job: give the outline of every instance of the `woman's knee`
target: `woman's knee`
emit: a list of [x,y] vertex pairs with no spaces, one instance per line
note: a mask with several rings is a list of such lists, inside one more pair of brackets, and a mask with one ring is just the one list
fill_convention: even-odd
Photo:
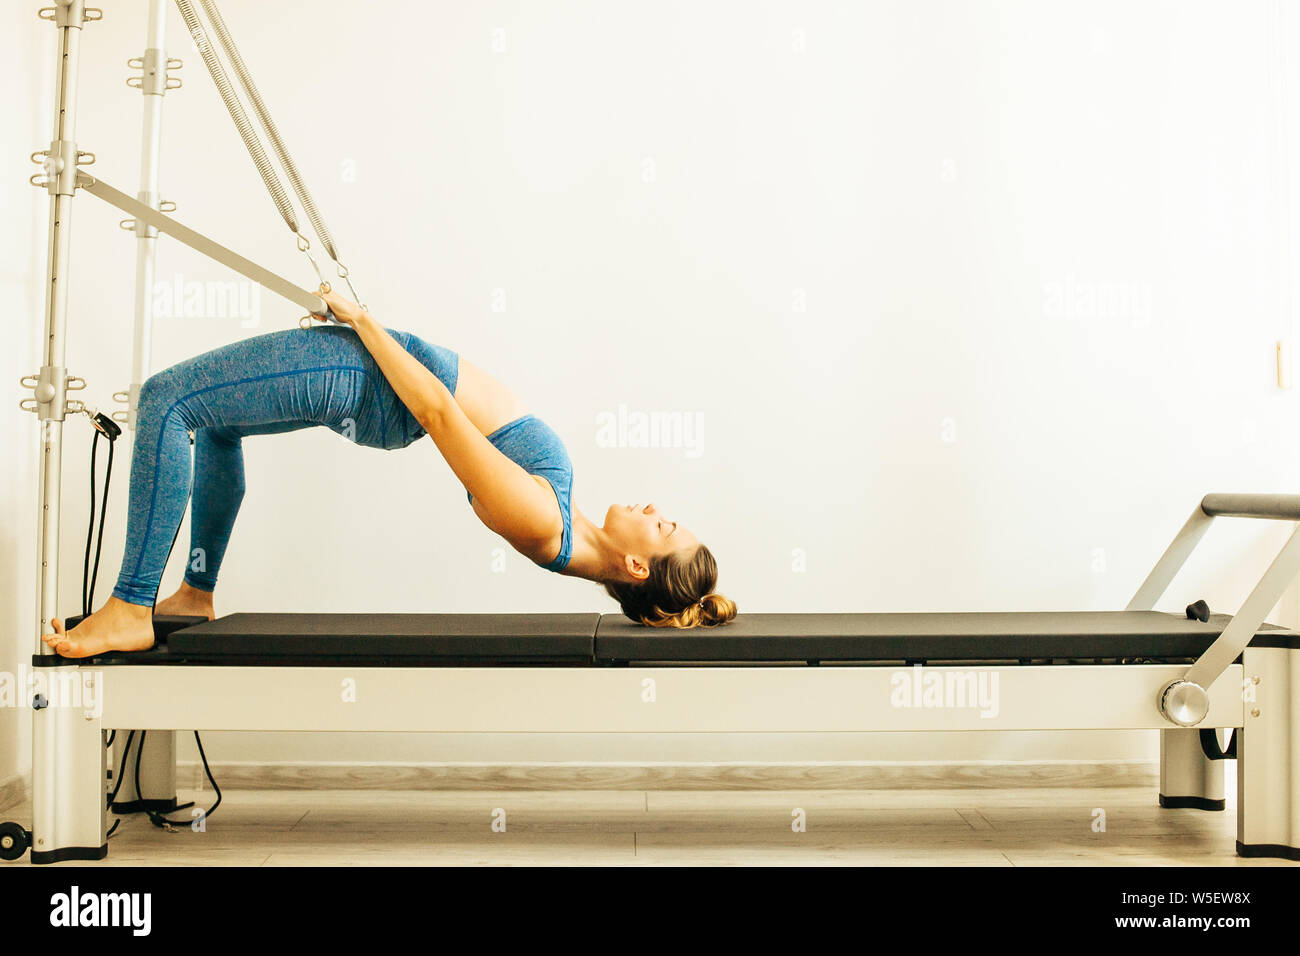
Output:
[[174,368],[169,368],[158,372],[148,377],[141,385],[137,398],[137,419],[143,419],[165,416],[182,401],[185,396],[184,384]]
[[170,370],[163,370],[149,376],[140,387],[137,402],[139,406],[147,405],[156,405],[163,401],[173,389],[174,377],[168,374]]

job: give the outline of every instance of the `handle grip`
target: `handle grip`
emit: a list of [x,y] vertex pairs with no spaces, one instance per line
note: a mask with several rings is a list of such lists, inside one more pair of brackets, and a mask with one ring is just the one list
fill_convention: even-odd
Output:
[[310,310],[312,315],[326,319],[328,321],[334,321],[334,317],[328,305],[323,298],[317,296],[313,296],[315,304]]
[[1300,495],[1294,494],[1208,494],[1201,501],[1201,510],[1210,517],[1238,517],[1280,520],[1300,521]]

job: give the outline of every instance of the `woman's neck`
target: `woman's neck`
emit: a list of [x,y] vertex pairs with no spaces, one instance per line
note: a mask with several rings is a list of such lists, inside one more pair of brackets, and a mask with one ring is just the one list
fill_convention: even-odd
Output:
[[572,512],[571,525],[571,557],[566,567],[560,573],[571,576],[579,577],[599,583],[620,578],[623,565],[621,552],[614,547],[603,527],[596,525],[575,508]]

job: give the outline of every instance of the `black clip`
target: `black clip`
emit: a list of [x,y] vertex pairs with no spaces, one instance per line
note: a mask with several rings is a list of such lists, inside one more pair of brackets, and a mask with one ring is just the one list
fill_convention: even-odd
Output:
[[89,416],[92,425],[99,433],[103,435],[111,442],[120,436],[121,432],[120,426],[108,416],[101,412],[98,412]]

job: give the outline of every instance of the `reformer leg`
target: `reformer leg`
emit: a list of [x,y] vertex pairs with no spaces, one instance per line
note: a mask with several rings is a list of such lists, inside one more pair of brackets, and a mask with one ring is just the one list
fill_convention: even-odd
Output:
[[31,857],[33,863],[52,863],[67,860],[100,860],[107,855],[105,820],[106,753],[100,721],[95,673],[73,666],[39,668],[37,687],[33,702],[33,760],[32,783],[33,819]]
[[1300,699],[1300,637],[1271,637],[1268,643],[1288,646],[1249,647],[1243,654],[1248,694],[1253,694],[1254,700],[1247,699],[1245,722],[1238,745],[1238,796],[1236,849],[1243,857],[1275,857],[1300,861]]
[[1162,729],[1160,749],[1160,781],[1159,806],[1166,808],[1190,808],[1215,811],[1226,808],[1223,762],[1207,759],[1200,741],[1200,729]]
[[133,732],[118,730],[114,742],[111,765],[113,774],[121,773],[121,780],[114,779],[111,786],[117,789],[117,794],[110,809],[118,813],[134,813],[149,810],[166,814],[177,808],[175,731],[166,730],[138,731]]

